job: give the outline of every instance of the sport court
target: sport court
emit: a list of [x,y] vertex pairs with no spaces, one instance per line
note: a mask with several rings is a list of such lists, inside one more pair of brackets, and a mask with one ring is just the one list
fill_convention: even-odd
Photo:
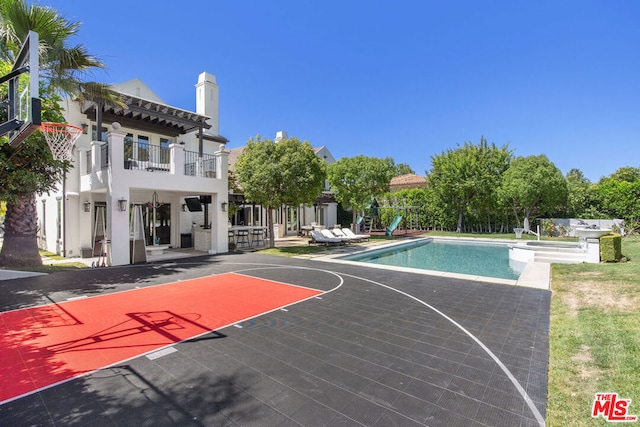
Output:
[[[8,366],[21,366],[46,355],[19,383],[23,390],[3,380],[0,425],[338,426],[441,426],[537,426],[544,422],[548,356],[549,291],[255,254],[237,254],[182,260],[163,264],[96,269],[0,282],[2,308],[3,348],[19,333],[18,343],[30,343],[35,355],[18,348],[19,360],[3,357],[3,379]],[[22,328],[15,328],[7,319],[22,317]]]

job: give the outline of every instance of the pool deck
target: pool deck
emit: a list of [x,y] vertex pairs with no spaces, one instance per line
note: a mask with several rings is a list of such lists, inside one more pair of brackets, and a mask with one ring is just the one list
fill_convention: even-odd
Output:
[[145,354],[1,404],[0,425],[234,426],[543,426],[546,410],[550,292],[546,290],[392,270],[247,253],[236,253],[131,266],[89,269],[0,281],[0,312],[54,303],[63,310],[66,301],[176,282],[230,272],[320,290],[323,295],[253,317],[199,337],[170,345],[162,353]]

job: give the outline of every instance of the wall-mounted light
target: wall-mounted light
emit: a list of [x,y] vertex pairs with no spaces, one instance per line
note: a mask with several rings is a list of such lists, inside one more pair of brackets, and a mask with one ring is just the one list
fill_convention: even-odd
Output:
[[84,212],[90,212],[91,208],[91,202],[87,201],[83,202]]
[[221,209],[224,213],[225,212],[227,211],[228,203],[226,202],[222,202],[221,205]]
[[81,125],[82,129],[82,133],[85,134],[89,133],[88,132],[88,129],[89,125],[85,123],[82,123]]
[[119,211],[126,211],[127,209],[127,200],[123,198],[120,198],[118,201],[118,205]]

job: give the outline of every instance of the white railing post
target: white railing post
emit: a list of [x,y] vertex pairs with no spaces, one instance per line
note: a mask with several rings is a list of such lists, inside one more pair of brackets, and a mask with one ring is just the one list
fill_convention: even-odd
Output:
[[176,175],[184,175],[185,168],[184,167],[185,159],[184,150],[184,146],[179,144],[174,144],[169,145],[170,153],[170,173]]
[[221,179],[225,178],[228,179],[228,157],[231,152],[223,148],[213,154],[217,155],[216,156],[216,178]]
[[91,141],[91,159],[92,163],[91,168],[92,174],[94,174],[101,169],[101,146],[107,142],[95,141]]

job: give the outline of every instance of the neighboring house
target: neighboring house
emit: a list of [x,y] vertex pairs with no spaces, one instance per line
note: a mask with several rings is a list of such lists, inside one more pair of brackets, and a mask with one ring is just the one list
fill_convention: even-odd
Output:
[[391,179],[390,184],[390,192],[395,192],[404,189],[420,188],[424,188],[427,184],[426,178],[419,176],[415,174],[405,174],[403,175],[397,176]]
[[107,265],[121,265],[146,261],[146,254],[157,253],[165,247],[190,247],[207,253],[228,252],[227,224],[228,186],[226,139],[219,135],[218,92],[215,76],[201,72],[196,85],[196,112],[169,106],[138,78],[111,87],[122,94],[127,108],[90,103],[82,103],[68,98],[64,104],[66,121],[84,130],[74,148],[73,165],[57,192],[38,198],[39,244],[41,248],[69,257],[88,257],[102,254],[103,242],[107,242]]
[[[278,237],[300,233],[301,227],[309,225],[313,223],[327,227],[333,227],[337,221],[337,203],[333,194],[329,188],[329,183],[325,182],[324,190],[318,196],[313,204],[309,205],[305,204],[298,206],[283,206],[274,212],[274,234]],[[243,194],[230,194],[229,199],[238,209],[230,219],[231,225],[266,226],[267,219],[266,210],[262,206],[245,202]],[[327,165],[335,163],[335,159],[324,145],[314,149],[315,155],[324,160]],[[229,171],[234,171],[234,166],[238,158],[243,153],[245,146],[228,150]],[[287,132],[279,131],[276,135],[275,142],[288,138]]]

